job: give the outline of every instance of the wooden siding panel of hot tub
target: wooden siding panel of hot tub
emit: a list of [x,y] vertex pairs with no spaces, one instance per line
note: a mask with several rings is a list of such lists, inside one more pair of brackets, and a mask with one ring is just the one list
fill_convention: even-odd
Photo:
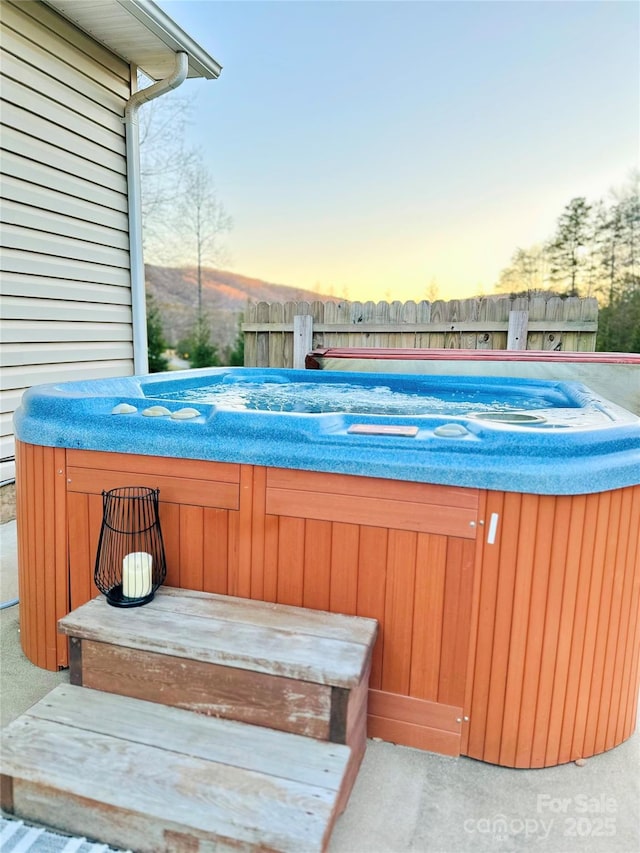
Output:
[[[632,671],[634,657],[636,662],[636,684],[638,648],[629,634],[630,627],[638,630],[637,615],[640,611],[637,603],[640,592],[640,526],[638,522],[640,515],[640,490],[625,489],[620,495],[620,506],[618,536],[612,547],[616,551],[605,558],[612,558],[616,567],[611,594],[612,599],[604,658],[603,679],[594,748],[597,753],[609,749],[617,743],[616,732],[621,730],[623,737],[628,737],[633,730],[633,724],[625,731],[621,724],[627,718],[627,708],[629,679],[624,679],[625,657],[630,661],[629,672]],[[639,568],[634,581],[632,573],[619,571],[619,567],[632,565],[634,558]],[[635,695],[630,697],[635,712],[638,692],[636,688]]]
[[[478,669],[477,651],[476,647],[481,609],[481,603],[486,607],[486,601],[481,602],[481,588],[482,574],[481,569],[485,538],[489,531],[487,508],[487,491],[481,490],[479,496],[479,534],[475,542],[475,548],[473,564],[473,581],[471,585],[471,602],[469,622],[469,634],[468,638],[466,676],[463,705],[463,723],[461,737],[460,752],[464,755],[468,754],[470,735],[469,715],[474,691],[474,675]],[[479,717],[482,709],[486,712],[488,690],[485,692],[476,706]],[[495,588],[493,592],[495,598]]]
[[[35,569],[33,557],[34,532],[37,522],[31,498],[33,487],[31,481],[33,446],[16,441],[16,496],[17,536],[19,597],[22,602],[19,613],[21,644],[26,655],[35,662],[37,655],[37,646],[35,640],[35,632],[37,628],[36,589],[32,581],[32,573]],[[44,666],[46,662],[38,664]]]
[[[631,573],[625,573],[620,589],[619,618],[615,633],[609,639],[612,649],[615,643],[615,664],[611,664],[608,674],[612,699],[609,705],[601,699],[599,730],[605,749],[610,749],[616,742],[616,733],[620,728],[620,719],[624,720],[625,714],[620,713],[626,693],[622,674],[624,669],[625,657],[621,652],[626,647],[631,617],[630,605],[633,599],[633,578]],[[619,571],[619,564],[626,565],[639,547],[640,529],[632,526],[634,494],[630,490],[623,494],[623,512],[621,516],[617,558],[617,575]],[[640,587],[640,579],[636,586]]]
[[57,635],[57,620],[68,611],[66,502],[65,495],[65,453],[63,449],[36,446],[16,441],[16,460],[18,547],[21,641],[26,656],[36,665],[53,671],[66,665],[66,640]]
[[180,508],[179,522],[180,526],[179,533],[180,546],[179,551],[180,559],[179,572],[181,588],[197,590],[202,590],[204,582],[204,555],[203,551],[204,539],[203,508],[199,506],[183,505]]
[[249,588],[251,597],[263,600],[265,579],[261,550],[264,546],[265,536],[265,512],[264,508],[266,471],[264,467],[243,465],[241,469],[240,486],[240,499],[241,509],[238,517],[237,540],[238,557],[237,561],[238,573],[229,589],[230,593],[232,589],[236,591],[240,588]]
[[160,524],[163,536],[163,541],[167,571],[165,582],[166,586],[180,588],[180,505],[159,500],[159,514]]
[[[574,501],[555,501],[554,527],[561,531],[566,531],[566,535],[550,537],[548,584],[546,602],[540,602],[540,612],[546,605],[545,624],[539,663],[540,670],[537,703],[535,697],[531,696],[531,702],[535,704],[535,719],[530,737],[530,764],[538,767],[544,760],[551,743],[549,723],[552,717],[552,701],[560,702],[563,688],[567,683],[571,644],[571,634],[562,627],[575,617],[578,605],[581,534],[584,529],[585,500],[582,496]],[[520,753],[522,757],[525,746],[521,738]]]
[[[374,651],[370,687],[377,691],[386,711],[371,716],[370,734],[407,745],[454,755],[460,754],[461,725],[455,721],[462,716],[468,649],[471,600],[471,576],[475,546],[473,541],[400,530],[385,530],[355,525],[270,515],[265,519],[265,572],[271,573],[273,580],[264,586],[275,591],[268,600],[291,604],[312,599],[314,605],[332,611],[376,618],[381,626]],[[455,733],[439,729],[439,720],[443,707]],[[423,576],[421,602],[414,601],[414,583],[418,576]],[[437,582],[429,584],[429,577],[434,574]]]
[[204,512],[204,523],[203,527],[204,535],[203,547],[205,563],[205,569],[203,581],[203,591],[221,594],[229,594],[229,577],[232,567],[237,564],[237,553],[236,549],[237,539],[236,531],[239,514],[225,510],[206,508]]
[[[356,614],[360,615],[367,614],[382,624],[384,617],[386,594],[386,559],[388,543],[388,531],[383,528],[363,526],[359,527],[358,581]],[[370,679],[370,687],[379,689],[382,681],[382,669],[384,641],[380,631],[373,652]]]
[[[638,690],[633,687],[640,682],[639,666],[640,662],[640,619],[635,617],[640,611],[640,571],[633,577],[629,597],[629,622],[625,636],[620,637],[627,651],[625,655],[622,671],[620,677],[622,686],[621,699],[621,707],[618,716],[614,740],[617,743],[627,738],[634,730],[638,707]],[[640,525],[635,530],[635,538],[631,535],[629,545],[629,560],[633,560],[633,555],[640,552]],[[633,492],[632,519],[640,517],[640,489]]]
[[605,552],[605,561],[611,576],[603,583],[603,587],[596,639],[597,651],[593,673],[589,706],[593,704],[596,722],[586,733],[582,748],[588,755],[604,751],[609,710],[615,705],[619,705],[619,692],[613,689],[613,671],[617,662],[616,647],[621,614],[621,599],[625,576],[624,567],[629,530],[629,518],[625,508],[624,493],[616,492],[612,496],[609,531]]
[[394,529],[447,535],[475,539],[479,496],[478,490],[446,486],[334,474],[273,468],[267,469],[266,492],[266,512],[271,514],[343,522]]
[[640,486],[612,492],[560,497],[487,493],[486,519],[494,512],[500,517],[496,543],[479,542],[477,601],[471,647],[470,683],[465,710],[470,719],[465,755],[514,768],[552,766],[605,751],[628,737],[635,727],[634,710],[638,691],[638,599],[640,595]]
[[305,523],[302,518],[279,517],[279,526],[278,570],[277,574],[276,601],[280,603],[296,606],[302,606],[304,579]]
[[460,752],[461,726],[461,708],[400,695],[369,689],[368,734],[372,737],[377,737],[407,746],[434,751],[444,755],[458,756]]
[[505,681],[500,762],[512,766],[517,766],[516,756],[521,715],[526,712],[523,702],[522,692],[524,687],[526,655],[532,641],[531,634],[537,622],[544,619],[544,613],[531,613],[531,591],[533,580],[534,558],[538,544],[535,539],[538,510],[539,506],[537,496],[525,494],[521,496],[520,507],[521,516],[530,519],[532,523],[520,525],[515,554],[515,563],[517,567],[514,578],[511,620],[516,629],[511,631],[508,644],[508,662]]
[[[560,577],[551,575],[553,536],[536,540],[530,557],[518,558],[521,564],[524,558],[531,561],[530,571],[531,583],[528,595],[528,613],[522,617],[528,622],[526,648],[523,655],[522,683],[520,692],[516,691],[521,709],[517,724],[515,764],[530,764],[532,759],[532,744],[538,716],[549,697],[549,685],[544,681],[548,671],[544,664],[549,660],[543,660],[543,646],[546,635],[553,645],[557,645],[557,600],[563,589],[559,583]],[[535,509],[537,526],[542,529],[553,530],[556,525],[563,528],[560,508],[564,505],[552,499],[540,502]],[[526,536],[522,548],[527,549]],[[528,508],[523,504],[525,513]]]
[[445,592],[447,564],[447,537],[424,534],[419,538],[417,559],[418,567],[415,580],[414,595],[410,685],[411,695],[422,698],[437,697],[440,677],[440,662],[442,650],[442,616],[445,605]]
[[93,581],[94,569],[102,520],[102,499],[100,495],[68,492],[67,496],[68,516],[70,608],[74,609],[100,593]]
[[206,506],[238,510],[239,504],[240,465],[235,464],[95,451],[68,450],[67,457],[69,490],[87,493],[99,493],[103,490],[134,484],[160,489],[160,500],[183,505]]
[[[590,735],[590,718],[593,714],[592,702],[595,689],[599,696],[601,685],[601,676],[598,671],[599,645],[602,641],[602,622],[609,614],[603,598],[610,601],[610,586],[608,576],[608,567],[605,563],[611,531],[611,507],[616,493],[607,492],[598,496],[593,515],[587,513],[594,532],[593,538],[588,536],[589,550],[584,552],[576,541],[580,558],[580,587],[584,584],[588,587],[588,593],[582,601],[582,609],[575,612],[574,620],[564,627],[572,632],[572,645],[567,677],[567,686],[564,705],[566,709],[561,723],[558,727],[558,740],[553,749],[554,763],[565,763],[573,759],[585,756],[584,747],[585,741]],[[617,524],[612,534],[617,536]]]
[[475,544],[469,540],[447,537],[445,593],[442,620],[442,630],[440,664],[437,699],[438,703],[463,706],[468,672],[468,657],[472,609],[473,583],[475,563]]
[[[562,628],[571,638],[568,654],[566,677],[563,695],[566,712],[561,720],[557,714],[550,722],[551,728],[547,751],[556,756],[557,763],[565,763],[574,757],[573,738],[576,728],[579,724],[580,704],[584,697],[580,698],[580,686],[583,662],[588,658],[585,648],[591,628],[587,621],[590,615],[589,601],[592,590],[593,559],[596,546],[596,535],[598,528],[598,517],[602,510],[602,502],[590,500],[585,497],[584,508],[580,507],[579,523],[583,526],[577,530],[574,538],[575,558],[577,565],[577,579],[572,610],[567,607],[566,620]],[[594,588],[597,583],[597,578],[594,582]]]
[[305,539],[303,594],[303,606],[308,608],[327,611],[331,609],[331,574],[333,566],[332,555],[335,545],[335,540],[332,535],[332,526],[329,521],[307,520],[305,524],[307,535]]
[[[465,689],[472,596],[472,579],[476,542],[478,493],[472,490],[268,468],[262,481],[266,497],[253,496],[254,513],[267,512],[261,527],[265,542],[253,542],[251,587],[240,587],[238,594],[281,602],[376,618],[381,626],[373,655],[370,685],[383,712],[370,715],[370,728],[377,735],[397,742],[454,755],[460,752],[462,709]],[[442,731],[439,720],[444,707],[448,729]],[[450,536],[452,529],[465,535]],[[264,582],[256,580],[262,571]]]
[[233,464],[91,451],[68,450],[67,487],[69,507],[69,570],[72,608],[79,606],[99,591],[91,582],[102,516],[102,491],[126,485],[143,485],[160,488],[160,518],[167,562],[167,583],[179,587],[227,594],[238,573],[238,539],[241,465]]
[[472,627],[468,667],[468,677],[464,708],[467,716],[474,712],[466,728],[464,738],[464,753],[470,755],[480,754],[484,749],[486,725],[489,712],[495,640],[495,632],[488,630],[488,622],[494,618],[497,610],[500,551],[498,547],[485,547],[492,513],[501,519],[504,514],[504,493],[490,492],[484,494],[483,516],[487,523],[483,529],[483,536],[479,536],[476,543],[476,563],[473,604],[475,617]]
[[[413,604],[416,567],[417,533],[408,531],[390,529],[389,533],[386,570],[386,589],[384,618],[380,630],[384,641],[381,691],[409,696],[410,682],[413,621]],[[439,616],[439,622],[442,623],[442,612]]]
[[[46,625],[46,598],[50,594],[47,567],[45,560],[44,523],[40,530],[40,534],[35,536],[33,547],[33,564],[38,568],[39,580],[43,589],[39,591],[36,601],[37,619],[37,625]],[[35,517],[43,522],[45,518],[44,489],[45,472],[44,468],[48,455],[43,447],[34,448],[32,475],[32,498],[34,505]],[[37,631],[36,640],[37,654],[39,659],[47,660],[46,651],[46,637],[47,631]]]
[[228,595],[230,582],[229,577],[234,558],[235,529],[238,514],[227,510],[176,504],[160,500],[160,523],[163,534],[167,572],[165,584],[172,587],[194,589]]
[[[483,583],[480,592],[482,603],[477,639],[478,653],[476,660],[476,680],[482,699],[476,713],[476,694],[475,688],[470,718],[470,755],[474,756],[476,748],[481,747],[497,764],[502,732],[502,711],[504,704],[509,656],[508,645],[512,622],[512,609],[514,593],[518,530],[511,517],[518,517],[522,495],[503,495],[492,493],[488,502],[486,515],[489,520],[494,512],[499,516],[499,535],[494,546],[485,549],[481,562]],[[499,720],[500,724],[489,725],[489,721]],[[482,741],[476,746],[477,732]]]
[[[353,615],[357,615],[358,576],[360,537],[360,526],[341,522],[333,522],[330,528],[331,549],[330,554],[330,582],[329,611]],[[304,523],[309,526],[310,536],[314,535],[313,530],[317,529],[316,524],[312,519]],[[309,573],[305,565],[305,585]]]

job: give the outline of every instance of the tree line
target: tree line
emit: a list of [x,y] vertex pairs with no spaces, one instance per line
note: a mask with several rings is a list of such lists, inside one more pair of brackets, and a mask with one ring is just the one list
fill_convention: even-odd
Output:
[[508,266],[502,271],[496,290],[514,294],[552,291],[561,296],[582,296],[597,297],[599,304],[597,351],[639,352],[640,345],[640,172],[635,171],[622,189],[610,192],[607,197],[591,202],[585,197],[574,197],[564,208],[557,220],[554,232],[547,241],[528,248],[517,248]]

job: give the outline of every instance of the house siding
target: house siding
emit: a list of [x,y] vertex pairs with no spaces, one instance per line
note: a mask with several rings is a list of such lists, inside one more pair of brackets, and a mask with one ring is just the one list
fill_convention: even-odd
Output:
[[3,52],[1,69],[2,195],[0,226],[2,289],[2,361],[0,427],[0,482],[12,478],[14,470],[13,414],[26,387],[41,383],[132,374],[133,356],[124,111],[131,89],[131,67],[38,0],[2,0],[0,7]]

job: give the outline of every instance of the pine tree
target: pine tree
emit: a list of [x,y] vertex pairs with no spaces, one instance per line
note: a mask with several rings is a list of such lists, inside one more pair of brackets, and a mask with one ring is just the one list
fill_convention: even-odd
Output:
[[591,218],[591,207],[583,196],[571,200],[558,220],[556,233],[546,247],[550,263],[551,280],[555,286],[565,288],[568,296],[575,296],[579,294],[584,274],[589,268],[589,250],[592,244],[593,234]]
[[151,373],[162,372],[167,370],[169,363],[164,354],[168,345],[164,336],[164,332],[160,312],[156,303],[151,295],[147,293],[147,339],[149,371]]
[[179,355],[189,361],[191,368],[200,368],[219,365],[220,363],[216,346],[211,343],[211,331],[209,319],[205,312],[197,314],[193,328],[187,337],[178,343],[177,348]]

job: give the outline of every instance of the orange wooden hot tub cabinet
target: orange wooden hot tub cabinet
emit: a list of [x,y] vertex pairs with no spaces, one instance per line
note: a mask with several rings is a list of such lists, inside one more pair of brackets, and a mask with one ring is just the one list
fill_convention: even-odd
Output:
[[160,487],[161,520],[167,552],[168,585],[373,617],[381,624],[370,683],[368,734],[391,741],[454,756],[461,754],[509,767],[545,767],[593,755],[620,744],[634,732],[639,684],[640,613],[640,485],[585,495],[534,495],[257,466],[39,446],[17,442],[17,470],[21,637],[25,653],[35,664],[53,670],[67,665],[67,638],[57,634],[56,620],[97,593],[92,578],[102,511],[101,490],[132,484]]

